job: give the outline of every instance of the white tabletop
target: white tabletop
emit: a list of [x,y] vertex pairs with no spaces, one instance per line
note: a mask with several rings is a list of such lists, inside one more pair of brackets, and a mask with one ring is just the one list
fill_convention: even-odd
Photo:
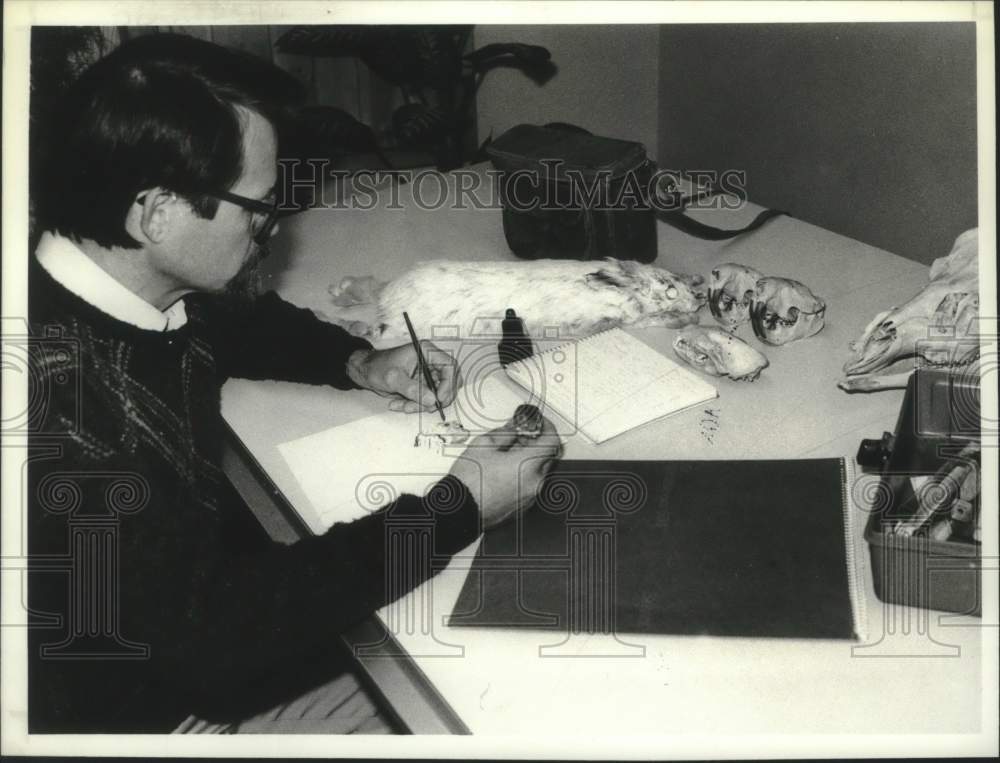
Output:
[[[651,636],[585,637],[566,646],[571,658],[542,655],[539,647],[561,641],[560,634],[445,626],[477,546],[473,544],[444,571],[401,601],[403,607],[430,606],[433,616],[431,631],[390,627],[420,669],[472,732],[503,734],[712,734],[718,738],[749,733],[967,733],[980,730],[980,619],[887,605],[875,598],[863,537],[864,510],[855,508],[853,537],[868,610],[869,636],[865,642]],[[902,391],[849,395],[836,387],[848,346],[877,311],[905,300],[927,281],[926,267],[794,219],[780,217],[753,234],[727,242],[701,242],[659,223],[659,265],[678,272],[707,274],[713,265],[733,261],[804,282],[828,304],[825,330],[811,339],[765,350],[771,365],[755,383],[716,380],[719,427],[709,439],[701,431],[702,406],[625,434],[597,447],[577,435],[566,442],[566,459],[750,459],[843,456],[852,461],[861,439],[893,430],[902,400]],[[334,314],[326,287],[347,274],[391,278],[423,258],[514,260],[504,241],[498,209],[416,209],[407,187],[399,189],[401,209],[309,211],[285,222],[275,241],[271,285],[293,303]],[[287,383],[232,380],[224,387],[223,412],[230,425],[283,493],[309,523],[312,510],[276,445],[384,410],[384,401],[369,394]],[[749,204],[739,211],[699,211],[693,216],[721,227],[740,227],[760,209]],[[672,358],[673,329],[645,329],[635,334]],[[392,626],[399,611],[389,607],[378,614]]]

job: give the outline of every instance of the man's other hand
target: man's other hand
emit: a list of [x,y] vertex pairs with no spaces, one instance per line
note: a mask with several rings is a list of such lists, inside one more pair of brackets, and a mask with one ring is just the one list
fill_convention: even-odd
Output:
[[[416,352],[411,343],[384,350],[358,350],[350,356],[347,366],[348,377],[358,386],[389,398],[389,410],[413,413],[422,410],[433,410],[435,406],[434,393],[428,386],[420,370]],[[461,384],[461,380],[457,365],[452,357],[429,342],[422,342],[421,349],[430,369],[442,407],[450,406]]]
[[[562,454],[562,442],[553,425],[532,406],[521,406],[509,422],[496,429],[476,437],[470,441],[465,451],[456,459],[450,473],[464,483],[478,503],[484,529],[489,529],[525,510],[533,504],[542,480]],[[530,428],[526,430],[523,412],[527,408],[535,409]]]

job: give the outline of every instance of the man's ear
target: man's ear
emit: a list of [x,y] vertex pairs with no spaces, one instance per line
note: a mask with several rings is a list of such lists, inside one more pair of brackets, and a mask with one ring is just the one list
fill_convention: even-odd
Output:
[[137,194],[127,213],[125,223],[126,232],[134,239],[143,244],[147,243],[158,244],[164,240],[178,211],[176,205],[178,200],[176,193],[157,187],[142,191]]

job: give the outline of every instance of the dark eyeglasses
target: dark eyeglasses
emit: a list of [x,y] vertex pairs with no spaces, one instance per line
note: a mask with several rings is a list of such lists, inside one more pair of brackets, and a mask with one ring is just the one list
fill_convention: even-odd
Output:
[[232,203],[250,212],[255,215],[252,237],[255,243],[262,245],[267,243],[278,220],[279,214],[279,204],[276,196],[271,202],[246,197],[226,191],[205,192],[207,196]]

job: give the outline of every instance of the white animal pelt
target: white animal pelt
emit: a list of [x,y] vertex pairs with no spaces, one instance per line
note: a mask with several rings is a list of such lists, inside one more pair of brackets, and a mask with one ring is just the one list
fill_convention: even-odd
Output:
[[528,334],[538,337],[547,329],[557,328],[561,336],[584,336],[614,326],[653,326],[678,327],[698,322],[697,312],[706,300],[702,277],[677,275],[664,269],[631,261],[609,259],[597,261],[555,260],[462,262],[440,260],[425,262],[385,285],[368,278],[346,278],[329,289],[335,304],[343,307],[375,301],[377,309],[374,325],[351,324],[352,331],[374,340],[409,338],[402,315],[406,310],[419,337],[432,337],[439,328],[457,327],[461,336],[471,336],[483,321],[494,321],[510,307],[524,320]]

